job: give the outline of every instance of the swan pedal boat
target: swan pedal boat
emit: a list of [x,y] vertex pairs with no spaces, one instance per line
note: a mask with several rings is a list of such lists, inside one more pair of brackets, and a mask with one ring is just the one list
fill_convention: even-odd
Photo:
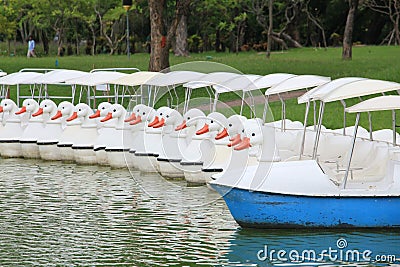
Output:
[[[235,149],[233,159],[237,167],[228,169],[220,175],[214,175],[215,180],[210,182],[211,186],[223,197],[234,219],[243,227],[266,228],[400,228],[400,147],[385,142],[368,140],[356,137],[360,113],[364,111],[386,110],[400,109],[400,96],[382,96],[375,99],[369,99],[345,110],[357,114],[356,126],[347,150],[334,146],[349,137],[333,133],[320,134],[320,149],[315,159],[306,156],[286,159],[279,154],[279,148],[273,144],[280,132],[267,125],[246,130],[246,137]],[[246,154],[236,153],[257,145],[262,152],[257,156],[258,164],[249,166],[243,164]],[[395,97],[396,105],[385,106],[385,102],[393,103]],[[330,160],[336,152],[336,161]],[[379,108],[368,108],[370,104]],[[394,144],[397,134],[393,134]]]

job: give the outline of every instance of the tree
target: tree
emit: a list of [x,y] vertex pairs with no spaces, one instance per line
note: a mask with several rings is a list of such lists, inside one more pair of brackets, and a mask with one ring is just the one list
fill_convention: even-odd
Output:
[[125,11],[121,6],[117,6],[119,7],[112,8],[108,10],[104,13],[97,8],[95,10],[100,22],[100,31],[102,35],[105,39],[106,43],[110,50],[110,55],[114,54],[118,47],[126,37],[126,31],[124,31],[124,23],[123,16],[125,15]]
[[[4,35],[6,37],[8,45],[8,54],[12,53],[11,52],[11,41],[13,38],[15,42],[17,25],[16,20],[16,11],[11,3],[6,4],[2,5],[4,6],[0,6],[0,25],[2,25],[0,28],[0,35]],[[15,44],[14,46],[14,54],[16,53]]]
[[352,42],[354,23],[355,14],[358,8],[358,6],[359,0],[348,0],[349,4],[349,9],[347,17],[346,24],[343,37],[342,59],[349,60],[353,59],[352,58]]
[[392,24],[392,29],[382,42],[382,43],[387,42],[389,46],[392,42],[398,46],[400,43],[400,32],[399,28],[400,14],[400,0],[387,0],[383,1],[375,0],[366,0],[364,4],[368,7],[375,11],[383,14],[387,16],[390,20]]
[[151,33],[151,49],[149,65],[149,71],[160,71],[165,69],[170,66],[169,61],[169,50],[171,46],[171,41],[174,36],[176,32],[177,27],[185,11],[188,7],[190,3],[190,0],[176,0],[175,11],[174,17],[171,24],[167,26],[166,20],[168,19],[163,16],[166,12],[167,5],[166,0],[149,0],[150,21]]
[[187,5],[183,7],[182,11],[182,15],[179,22],[177,26],[175,39],[175,43],[174,52],[175,56],[187,56],[189,55],[188,46],[188,23],[189,9],[189,5]]
[[[283,49],[288,49],[288,44],[293,47],[297,47],[298,48],[303,46],[286,32],[288,26],[296,16],[298,14],[294,14],[292,17],[287,16],[288,10],[292,8],[297,5],[300,0],[290,1],[288,3],[284,3],[270,2],[270,0],[250,0],[249,7],[249,11],[255,15],[256,19],[260,26],[264,27],[264,32],[271,33],[267,35],[269,35],[273,42],[277,43],[283,47]],[[285,6],[286,21],[281,28],[282,29],[278,32],[273,31],[273,29],[269,29],[270,22],[267,18],[265,10],[268,8],[270,11],[269,5],[275,3],[281,7]],[[272,15],[268,16],[272,18]]]

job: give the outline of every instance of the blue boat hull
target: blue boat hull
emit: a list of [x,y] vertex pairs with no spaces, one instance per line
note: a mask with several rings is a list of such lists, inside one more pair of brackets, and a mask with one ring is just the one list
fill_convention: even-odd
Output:
[[242,227],[263,228],[400,228],[400,197],[318,197],[300,196],[270,193],[251,191],[214,184],[211,186],[222,195],[233,217]]

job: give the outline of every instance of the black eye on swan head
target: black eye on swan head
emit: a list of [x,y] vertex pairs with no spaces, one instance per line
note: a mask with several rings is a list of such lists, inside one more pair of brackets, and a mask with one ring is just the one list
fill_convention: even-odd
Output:
[[254,133],[252,133],[253,138],[256,134]]

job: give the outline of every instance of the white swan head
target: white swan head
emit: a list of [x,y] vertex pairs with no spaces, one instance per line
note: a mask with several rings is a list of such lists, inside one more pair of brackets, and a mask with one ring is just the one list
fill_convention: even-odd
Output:
[[39,108],[36,112],[31,115],[34,117],[44,114],[47,114],[51,116],[54,116],[57,111],[57,106],[53,101],[49,99],[45,99],[40,103]]
[[196,130],[196,135],[200,135],[209,132],[219,132],[219,139],[223,138],[222,135],[227,132],[226,128],[228,123],[227,118],[222,114],[218,112],[212,112],[206,117],[206,121],[204,124],[202,128],[197,131]]
[[80,103],[75,106],[74,111],[71,116],[67,119],[67,123],[68,122],[72,121],[78,118],[86,119],[90,118],[88,117],[93,114],[93,113],[92,109],[86,104],[84,103]]
[[130,125],[135,125],[139,123],[149,121],[153,119],[155,115],[155,110],[151,107],[147,106],[143,104],[138,104],[140,105],[135,106],[134,111],[136,115],[136,119],[130,122]]
[[91,119],[97,118],[100,117],[105,117],[107,115],[112,104],[108,102],[103,102],[99,104],[97,109],[95,113],[88,117]]
[[172,109],[168,107],[160,107],[157,111],[155,116],[152,122],[148,124],[148,127],[159,128],[163,126],[164,126],[166,118],[167,115],[169,118],[169,113],[170,113]]
[[182,123],[183,121],[183,116],[176,110],[171,109],[169,113],[167,113],[165,121],[165,126],[176,126]]
[[18,108],[14,101],[10,99],[3,99],[0,103],[0,112],[15,112]]
[[248,119],[244,124],[244,130],[243,130],[245,137],[243,137],[242,141],[233,149],[237,150],[241,150],[249,148],[249,147],[261,145],[263,144],[264,138],[262,129],[263,123],[261,119],[257,118],[255,119]]
[[67,117],[71,116],[74,110],[74,105],[70,102],[66,101],[62,101],[58,106],[58,110],[56,114],[52,117],[51,116],[51,120],[55,120],[62,117]]
[[122,105],[118,104],[114,104],[109,107],[107,115],[102,119],[101,118],[100,122],[105,122],[109,120],[114,118],[117,119],[124,119],[126,114],[126,110],[125,109]]
[[183,121],[180,125],[176,127],[175,131],[181,130],[187,127],[196,126],[200,122],[200,118],[202,120],[206,117],[204,113],[204,112],[199,109],[194,108],[189,110],[183,115]]
[[35,113],[39,108],[39,105],[36,100],[32,99],[25,99],[21,108],[18,112],[14,113],[17,115],[19,115],[27,112],[33,114],[31,113]]
[[238,145],[242,140],[242,133],[244,136],[244,125],[247,119],[247,118],[241,115],[237,114],[233,115],[228,118],[228,122],[227,133],[230,137],[228,146],[230,147]]

